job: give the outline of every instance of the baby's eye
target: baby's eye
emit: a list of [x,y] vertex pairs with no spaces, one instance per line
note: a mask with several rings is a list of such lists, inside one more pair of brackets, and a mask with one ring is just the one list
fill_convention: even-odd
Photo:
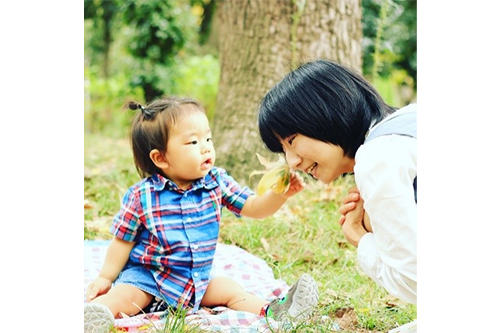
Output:
[[207,142],[213,141],[212,140],[212,138],[207,138]]
[[195,145],[199,142],[197,140],[194,140],[188,143],[189,144]]

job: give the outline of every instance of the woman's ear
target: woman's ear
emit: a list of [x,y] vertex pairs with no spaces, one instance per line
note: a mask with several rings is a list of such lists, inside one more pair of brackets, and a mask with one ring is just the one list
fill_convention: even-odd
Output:
[[153,149],[152,151],[151,149],[149,156],[152,161],[158,168],[163,170],[169,166],[166,160],[164,155],[160,153],[161,152],[157,149]]

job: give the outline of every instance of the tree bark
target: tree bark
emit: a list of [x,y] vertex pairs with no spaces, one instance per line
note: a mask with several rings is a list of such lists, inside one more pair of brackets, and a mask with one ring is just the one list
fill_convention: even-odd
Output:
[[254,188],[258,179],[249,179],[250,172],[265,169],[260,164],[255,154],[258,153],[273,160],[278,159],[266,150],[260,139],[257,126],[257,112],[260,101],[267,91],[286,74],[302,62],[322,58],[335,60],[361,70],[362,53],[361,0],[334,1],[328,0],[278,0],[274,1],[262,0],[225,0],[218,2],[219,34],[219,46],[221,69],[216,111],[213,123],[213,135],[217,156],[217,165],[223,167],[238,181]]

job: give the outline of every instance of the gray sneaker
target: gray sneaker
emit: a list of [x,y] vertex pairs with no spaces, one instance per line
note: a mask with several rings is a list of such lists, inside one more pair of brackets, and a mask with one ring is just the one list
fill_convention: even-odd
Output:
[[84,303],[84,333],[108,333],[115,324],[115,319],[113,315],[109,309],[105,305],[97,303]]
[[319,299],[318,287],[313,278],[308,274],[303,274],[293,286],[289,290],[287,295],[281,299],[276,299],[271,302],[267,311],[267,316],[276,320],[281,321],[285,319],[289,319],[301,321],[309,318],[316,307]]

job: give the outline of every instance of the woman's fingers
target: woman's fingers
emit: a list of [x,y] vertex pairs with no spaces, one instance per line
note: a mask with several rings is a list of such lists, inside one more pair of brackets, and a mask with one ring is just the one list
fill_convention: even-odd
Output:
[[360,197],[360,196],[359,192],[351,192],[353,193],[348,193],[343,199],[343,203],[346,204],[352,202],[354,202],[359,201]]
[[356,208],[356,202],[349,202],[339,207],[339,212],[341,215],[345,215],[350,211]]

